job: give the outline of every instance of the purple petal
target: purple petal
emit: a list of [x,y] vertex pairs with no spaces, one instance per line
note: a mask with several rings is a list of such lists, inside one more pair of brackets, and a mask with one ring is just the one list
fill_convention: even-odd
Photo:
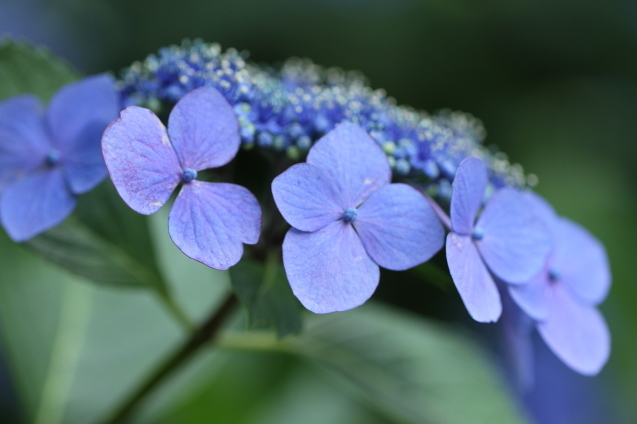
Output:
[[113,182],[123,200],[136,212],[147,215],[154,213],[162,207],[182,178],[182,171],[163,124],[150,110],[134,106],[131,106],[121,112],[121,117],[110,125],[103,134],[102,147],[105,162]]
[[532,318],[540,321],[546,319],[549,315],[549,310],[552,292],[548,275],[547,270],[543,270],[527,283],[516,285],[507,285],[508,292],[519,307]]
[[453,280],[468,311],[474,320],[481,322],[495,322],[501,316],[502,306],[499,293],[496,285],[484,264],[470,236],[463,236],[452,232],[447,235],[446,250],[448,266]]
[[344,212],[337,202],[337,196],[331,180],[316,166],[305,163],[293,166],[275,178],[272,184],[272,191],[274,199],[279,210],[287,222],[294,227],[303,231],[315,231],[340,218]]
[[482,203],[487,183],[487,170],[484,164],[480,159],[474,157],[470,157],[463,160],[458,169],[453,182],[453,188],[451,200],[450,217],[453,231],[459,234],[466,235],[470,234],[472,230],[478,210]]
[[288,231],[283,244],[283,260],[288,280],[295,295],[307,309],[316,313],[325,313],[348,310],[363,304],[374,292],[378,284],[380,276],[379,268],[367,254],[358,236],[351,225],[338,220],[315,232],[302,232],[293,228]]
[[310,150],[306,162],[321,168],[335,184],[339,192],[339,205],[344,209],[351,207],[356,207],[361,203],[375,190],[391,182],[391,169],[386,155],[371,137],[359,126],[349,123],[342,123],[319,140]]
[[610,335],[606,324],[602,316],[595,307],[582,305],[572,298],[567,291],[559,284],[554,284],[550,315],[549,319],[537,324],[538,331],[552,351],[567,365],[574,370],[585,375],[594,375],[598,373],[607,361],[610,351]]
[[495,193],[485,207],[475,227],[483,232],[483,238],[476,242],[481,255],[491,271],[504,281],[512,284],[525,283],[539,273],[545,264],[551,247],[551,239],[547,228],[536,215],[526,198],[519,191],[509,188],[504,188]]
[[82,194],[92,189],[105,178],[108,172],[104,162],[100,141],[102,137],[105,127],[103,123],[95,122],[86,126],[68,151],[61,160],[60,164],[63,170],[72,192],[76,194]]
[[544,198],[533,192],[529,191],[524,191],[522,193],[533,209],[533,210],[536,215],[546,226],[551,234],[554,230],[554,225],[557,223],[558,217],[553,208]]
[[232,160],[238,151],[240,145],[239,124],[233,109],[220,92],[210,87],[201,87],[185,95],[174,107],[169,117],[168,128],[170,138],[183,168],[189,168],[199,170],[218,167],[226,164]]
[[75,196],[69,191],[61,171],[55,168],[42,171],[38,171],[26,177],[7,186],[0,202],[0,214],[4,228],[12,239],[17,242],[25,241],[38,234],[62,222],[74,209],[76,202]]
[[99,150],[99,138],[95,138],[93,133],[87,134],[86,127],[90,125],[101,126],[103,131],[109,123],[117,118],[120,110],[117,92],[113,78],[105,73],[83,79],[67,85],[57,92],[50,102],[47,112],[47,120],[55,146],[60,150],[62,158],[71,153],[76,145],[84,146],[85,141],[80,138],[89,134],[95,144],[95,148]]
[[42,107],[39,100],[33,95],[19,95],[0,103],[0,192],[11,182],[22,177],[28,172],[33,170],[44,163],[45,155],[53,148],[46,132]]
[[611,278],[609,263],[604,246],[583,227],[565,218],[560,218],[556,226],[555,241],[555,248],[550,261],[551,268],[558,273],[560,283],[583,301],[587,303],[598,304],[605,298],[610,288]]
[[257,200],[246,188],[234,184],[201,182],[195,180],[183,185],[169,216],[169,233],[174,243],[187,256],[215,269],[225,270],[239,262],[243,253],[243,243],[254,244],[258,241],[261,228],[261,210]]
[[367,252],[378,265],[391,270],[404,270],[415,266],[428,260],[441,249],[444,243],[444,231],[439,220],[424,196],[412,187],[405,184],[391,184],[380,188],[372,193],[369,197],[358,209],[358,215],[353,224],[360,237]]

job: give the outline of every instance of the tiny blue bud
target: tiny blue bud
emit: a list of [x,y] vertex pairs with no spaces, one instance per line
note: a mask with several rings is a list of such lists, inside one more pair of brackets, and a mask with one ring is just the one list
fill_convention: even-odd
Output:
[[267,147],[272,145],[274,140],[271,134],[267,132],[260,132],[257,138],[257,143],[258,145],[263,147]]
[[410,171],[410,165],[408,161],[404,159],[397,159],[396,163],[394,168],[397,174],[402,175],[407,175]]
[[434,179],[438,178],[440,171],[436,163],[432,160],[427,160],[424,165],[423,170],[424,172],[429,178]]
[[478,228],[474,228],[473,232],[472,232],[471,236],[473,239],[478,241],[483,239],[484,235],[484,233],[482,229]]
[[57,149],[53,149],[46,155],[45,160],[46,164],[51,167],[56,165],[59,162],[60,158],[60,153]]
[[311,141],[310,137],[306,136],[300,136],[296,142],[297,147],[302,150],[308,150],[311,146]]
[[182,178],[183,182],[187,183],[197,178],[198,173],[196,172],[198,171],[189,168],[185,168],[183,172]]
[[548,273],[549,280],[552,282],[557,282],[560,278],[560,272],[554,269],[550,269]]
[[357,209],[355,208],[347,208],[344,213],[343,216],[343,220],[348,223],[351,223],[355,221],[357,217]]

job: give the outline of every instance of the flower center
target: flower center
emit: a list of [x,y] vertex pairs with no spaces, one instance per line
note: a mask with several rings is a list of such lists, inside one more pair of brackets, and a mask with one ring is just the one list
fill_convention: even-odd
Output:
[[45,157],[45,163],[49,166],[54,166],[59,162],[60,158],[60,153],[57,149],[52,149]]
[[480,228],[474,228],[474,229],[471,235],[472,239],[478,241],[483,239],[484,235],[484,233],[482,229]]
[[182,181],[187,183],[197,178],[197,174],[198,175],[197,171],[189,168],[187,168],[183,170]]
[[548,277],[551,282],[556,282],[560,280],[561,275],[560,275],[559,271],[558,271],[554,269],[550,269],[548,273]]
[[348,223],[354,222],[356,220],[357,216],[358,213],[356,208],[347,208],[344,213],[343,216],[343,220]]

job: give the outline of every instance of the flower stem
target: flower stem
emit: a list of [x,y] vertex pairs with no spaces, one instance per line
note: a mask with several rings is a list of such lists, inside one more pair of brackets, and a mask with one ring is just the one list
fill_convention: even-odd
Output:
[[191,335],[177,350],[167,357],[165,361],[122,403],[108,419],[104,421],[104,424],[121,424],[127,422],[138,407],[149,395],[169,378],[171,374],[192,358],[197,351],[208,342],[214,339],[222,324],[234,309],[238,302],[233,292],[225,300],[220,307],[213,312]]

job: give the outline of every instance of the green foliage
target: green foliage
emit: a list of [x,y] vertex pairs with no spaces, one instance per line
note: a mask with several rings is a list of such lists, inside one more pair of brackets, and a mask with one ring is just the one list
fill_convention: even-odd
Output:
[[163,292],[166,286],[157,265],[146,217],[136,213],[126,206],[114,189],[111,182],[107,181],[91,192],[81,197],[80,202],[74,216],[62,224],[30,240],[25,244],[44,257],[78,275],[98,283],[123,286],[145,286],[154,287]]
[[77,73],[67,64],[54,56],[46,49],[39,47],[35,47],[25,42],[17,42],[10,39],[0,40],[0,99],[23,93],[34,93],[46,101],[62,86],[77,79]]
[[390,422],[455,424],[478,423],[525,423],[507,394],[495,368],[490,365],[482,349],[457,329],[376,305],[369,304],[348,312],[323,316],[314,315],[306,321],[306,329],[302,335],[279,342],[265,336],[230,334],[221,340],[222,345],[229,348],[244,349],[279,350],[298,356],[317,368],[343,391],[360,400],[371,410],[383,416]]
[[300,332],[302,325],[300,314],[301,307],[291,290],[278,255],[269,259],[265,265],[245,258],[230,270],[231,283],[239,297],[248,310],[249,324],[251,328],[261,328],[274,327],[279,338]]
[[[151,291],[112,290],[107,287],[89,284],[46,262],[0,235],[0,253],[6,265],[0,275],[0,330],[4,354],[27,420],[35,424],[86,423],[95,422],[123,398],[185,337],[183,331],[157,302]],[[212,308],[223,292],[225,273],[209,273],[206,279],[196,278],[201,270],[186,267],[179,269],[183,280],[171,281],[173,290],[190,315],[200,315],[201,310]],[[173,246],[165,246],[169,252]]]

